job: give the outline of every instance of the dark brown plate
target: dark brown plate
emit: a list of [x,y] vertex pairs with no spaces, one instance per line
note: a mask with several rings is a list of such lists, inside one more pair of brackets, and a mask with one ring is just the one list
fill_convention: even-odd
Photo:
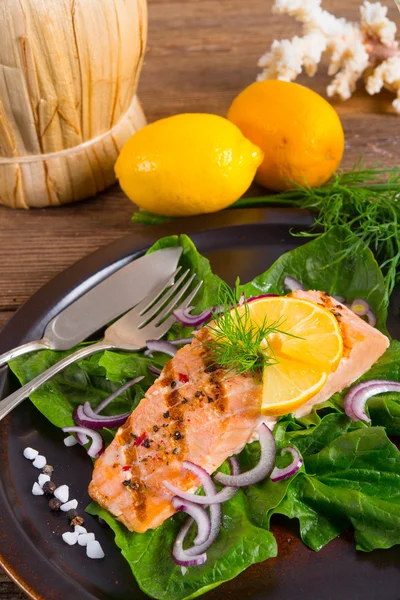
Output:
[[[59,533],[65,530],[65,516],[50,513],[43,498],[32,497],[31,490],[36,473],[21,454],[28,444],[40,450],[56,468],[57,481],[69,484],[82,507],[89,500],[86,491],[91,472],[91,464],[82,448],[67,450],[63,444],[63,434],[49,423],[29,402],[25,402],[0,424],[0,538],[1,564],[15,581],[31,598],[87,600],[99,599],[120,600],[125,599],[138,600],[146,597],[138,588],[128,566],[113,542],[111,531],[91,517],[87,517],[88,528],[96,534],[106,552],[105,561],[91,561],[74,547],[66,546]],[[88,286],[125,262],[140,255],[161,236],[181,232],[189,233],[200,251],[210,258],[214,270],[231,284],[238,274],[243,282],[266,270],[279,255],[304,241],[290,236],[289,229],[308,225],[311,220],[307,212],[290,209],[232,211],[142,230],[101,249],[70,268],[44,287],[22,307],[0,334],[0,353],[23,342],[40,337],[48,321]],[[305,597],[329,600],[400,600],[400,548],[366,554],[355,551],[351,532],[335,540],[317,554],[309,550],[299,540],[297,522],[277,518],[272,525],[279,544],[279,556],[262,564],[254,565],[234,580],[209,593],[208,600],[247,598],[254,600],[286,600]],[[400,337],[399,297],[392,307],[389,327],[393,336]],[[3,398],[16,384],[5,368],[0,377],[0,393]]]

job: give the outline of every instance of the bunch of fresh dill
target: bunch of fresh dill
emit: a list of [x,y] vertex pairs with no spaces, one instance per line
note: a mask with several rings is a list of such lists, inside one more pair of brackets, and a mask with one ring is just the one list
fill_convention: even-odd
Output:
[[250,305],[246,302],[239,304],[240,294],[225,284],[220,286],[219,295],[219,310],[212,323],[206,326],[211,334],[203,343],[208,349],[211,362],[222,367],[227,371],[239,375],[250,372],[256,379],[261,380],[264,368],[279,363],[269,341],[269,335],[279,333],[289,335],[281,329],[284,320],[269,322],[266,315],[261,323],[256,322],[252,319]]
[[360,161],[348,172],[338,172],[324,185],[314,188],[298,185],[292,190],[274,195],[252,198],[243,198],[234,203],[233,208],[239,208],[259,206],[289,206],[300,207],[312,211],[314,215],[314,223],[309,230],[298,235],[316,236],[336,225],[346,226],[359,237],[358,242],[349,236],[349,243],[339,259],[358,252],[363,243],[367,244],[373,252],[384,273],[386,290],[388,299],[396,283],[400,278],[400,167],[387,169],[375,168],[366,169]]

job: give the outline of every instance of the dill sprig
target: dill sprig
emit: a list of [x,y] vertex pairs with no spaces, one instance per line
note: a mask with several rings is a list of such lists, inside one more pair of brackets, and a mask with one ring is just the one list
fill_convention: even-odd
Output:
[[387,302],[396,283],[400,278],[400,167],[384,169],[376,167],[367,169],[360,160],[349,172],[338,172],[324,185],[314,188],[307,186],[296,185],[294,189],[279,194],[255,198],[242,198],[232,205],[235,208],[273,205],[302,207],[315,213],[314,223],[308,231],[304,231],[296,235],[315,236],[329,230],[332,226],[339,225],[347,227],[360,238],[355,241],[353,237],[336,261],[358,252],[364,243],[372,250],[384,274]]
[[227,371],[239,375],[249,372],[257,379],[261,380],[263,371],[266,366],[270,366],[279,362],[276,357],[268,338],[271,334],[278,333],[288,335],[281,328],[283,320],[268,322],[267,315],[261,324],[255,323],[251,316],[249,305],[245,302],[238,307],[238,293],[227,286],[220,286],[219,299],[220,312],[215,318],[212,324],[207,326],[211,334],[210,340],[203,343],[209,350],[212,363],[221,366]]

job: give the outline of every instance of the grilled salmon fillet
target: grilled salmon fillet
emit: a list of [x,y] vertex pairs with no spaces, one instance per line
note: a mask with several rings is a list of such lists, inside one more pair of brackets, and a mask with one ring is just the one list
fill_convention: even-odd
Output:
[[194,475],[182,471],[182,460],[189,460],[202,466],[210,473],[214,472],[224,460],[244,447],[257,425],[261,407],[261,385],[250,376],[230,376],[221,368],[217,368],[210,363],[208,349],[203,343],[209,334],[207,329],[201,329],[191,344],[180,349],[172,360],[167,363],[159,377],[127,421],[118,431],[116,436],[106,451],[96,462],[89,493],[92,498],[108,510],[131,530],[142,532],[159,525],[175,511],[170,502],[172,495],[163,485],[162,481],[167,480],[187,491],[195,491],[199,484]]
[[[272,428],[277,419],[260,416],[262,386],[250,375],[233,375],[212,364],[207,346],[209,331],[204,328],[199,331],[191,344],[180,349],[164,368],[160,376],[149,389],[145,397],[117,433],[113,441],[102,456],[96,461],[89,491],[91,497],[110,512],[130,530],[140,532],[155,528],[174,513],[171,501],[172,495],[162,483],[166,480],[186,491],[195,491],[199,485],[197,478],[182,468],[182,461],[188,460],[200,465],[211,474],[230,456],[237,453],[252,439],[259,424],[263,421]],[[389,344],[389,339],[332,298],[318,291],[295,291],[292,296],[318,303],[333,312],[339,323],[344,342],[344,354],[338,367],[318,394],[297,411],[297,415],[307,414],[313,406],[348,386],[372,366]]]
[[381,355],[385,352],[389,345],[389,339],[378,330],[372,327],[348,308],[323,292],[317,291],[305,291],[297,290],[288,295],[298,298],[311,301],[320,305],[331,311],[337,319],[342,335],[344,349],[342,358],[336,370],[330,374],[323,388],[304,405],[295,411],[294,416],[299,417],[309,414],[313,406],[321,403],[328,399],[335,393],[341,391],[349,386],[371,368]]

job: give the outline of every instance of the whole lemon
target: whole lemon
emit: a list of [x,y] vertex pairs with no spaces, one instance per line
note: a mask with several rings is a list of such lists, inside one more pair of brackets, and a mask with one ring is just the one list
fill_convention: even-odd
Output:
[[334,108],[317,93],[299,84],[277,80],[269,80],[254,83],[242,91],[233,102],[228,113],[228,118],[240,128],[244,135],[264,151],[264,159],[256,174],[256,181],[267,188],[280,191],[293,187],[288,181],[313,187],[320,185],[327,181],[339,166],[344,150],[344,134],[340,120]]
[[169,118],[165,118],[146,126],[133,135],[123,147],[115,167],[116,175],[123,190],[132,201],[142,208],[157,214],[172,216],[183,216],[214,212],[226,207],[239,198],[249,187],[263,158],[263,152],[243,136],[239,128],[225,118],[210,114],[181,114]]

